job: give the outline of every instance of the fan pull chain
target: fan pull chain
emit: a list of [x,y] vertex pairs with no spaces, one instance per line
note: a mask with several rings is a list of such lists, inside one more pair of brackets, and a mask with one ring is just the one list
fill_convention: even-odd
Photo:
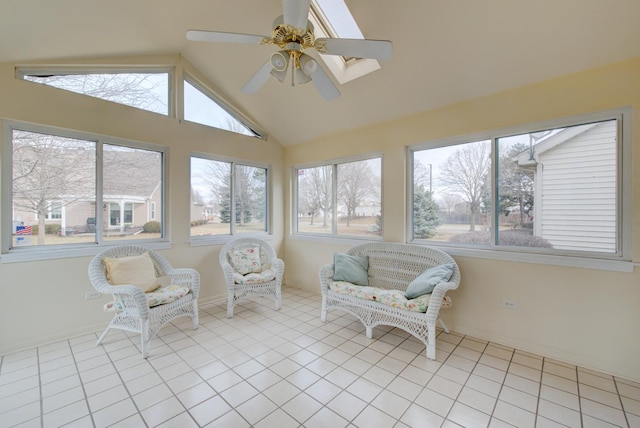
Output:
[[291,87],[295,86],[295,77],[296,61],[295,57],[294,52],[292,49],[290,52],[290,61],[289,61],[291,68]]

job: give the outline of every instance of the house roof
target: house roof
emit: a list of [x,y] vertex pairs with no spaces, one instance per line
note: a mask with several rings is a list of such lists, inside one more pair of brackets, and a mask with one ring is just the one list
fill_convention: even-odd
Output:
[[271,46],[259,45],[190,42],[184,33],[191,28],[270,35],[272,19],[283,13],[279,0],[238,0],[223,2],[196,0],[153,2],[133,1],[34,0],[26,2],[5,2],[0,19],[0,62],[17,63],[81,58],[159,54],[181,54],[205,76],[219,93],[284,146],[299,144],[331,134],[433,109],[562,75],[640,56],[640,0],[544,0],[525,2],[504,0],[466,1],[417,0],[397,2],[380,0],[345,0],[366,38],[391,40],[394,45],[392,59],[381,62],[382,69],[338,87],[343,95],[330,102],[325,101],[311,84],[293,87],[271,79],[255,94],[243,94],[240,89],[275,49]]
[[[159,187],[161,183],[161,169],[160,154],[153,152],[123,151],[105,151],[104,158],[103,180],[104,198],[107,199],[119,198],[123,197],[127,199],[138,198],[142,200],[148,199]],[[112,162],[118,168],[109,167]]]

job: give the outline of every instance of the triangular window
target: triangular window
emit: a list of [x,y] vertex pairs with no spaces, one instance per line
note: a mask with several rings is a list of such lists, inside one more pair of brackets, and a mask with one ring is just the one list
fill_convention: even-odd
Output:
[[111,71],[68,69],[50,70],[23,69],[19,71],[24,80],[35,82],[81,94],[165,115],[169,115],[169,71]]
[[184,116],[185,120],[217,128],[249,136],[258,137],[262,137],[259,133],[253,130],[238,119],[225,108],[210,94],[200,86],[185,79],[184,82]]

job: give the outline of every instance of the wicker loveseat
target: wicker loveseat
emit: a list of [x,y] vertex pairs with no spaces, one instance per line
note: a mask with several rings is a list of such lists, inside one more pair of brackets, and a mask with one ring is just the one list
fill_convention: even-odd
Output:
[[[426,357],[432,360],[436,358],[436,325],[443,302],[450,304],[449,298],[445,298],[445,293],[458,287],[460,280],[460,271],[453,258],[443,251],[428,247],[408,244],[379,242],[361,244],[350,249],[346,254],[354,256],[368,256],[368,288],[342,282],[334,281],[334,263],[321,266],[320,277],[322,296],[321,320],[326,321],[328,311],[338,309],[351,313],[365,325],[367,338],[372,338],[372,328],[378,325],[388,325],[405,330],[423,342],[426,347]],[[448,282],[439,282],[431,293],[420,297],[420,303],[416,304],[404,298],[404,294],[412,281],[427,269],[453,263],[453,271]],[[398,297],[394,303],[385,302],[375,294],[379,293]],[[345,289],[367,294],[369,298],[347,293]],[[423,305],[427,312],[419,312],[415,305]],[[388,290],[398,290],[395,293]]]

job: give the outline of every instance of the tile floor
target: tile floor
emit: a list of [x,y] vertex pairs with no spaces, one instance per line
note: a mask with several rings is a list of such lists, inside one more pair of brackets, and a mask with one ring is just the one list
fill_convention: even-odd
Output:
[[319,321],[320,295],[298,289],[284,288],[282,311],[274,312],[271,300],[259,299],[237,306],[234,318],[227,319],[224,305],[201,306],[201,328],[192,331],[189,318],[166,326],[152,342],[149,360],[141,359],[137,337],[112,330],[104,346],[94,347],[98,332],[1,357],[0,364],[0,426],[5,427],[270,427],[525,427],[640,427],[640,384],[453,333],[439,333],[437,361],[426,360],[423,345],[400,329],[374,328],[374,339],[366,339],[362,325],[345,312],[332,311],[326,324]]

